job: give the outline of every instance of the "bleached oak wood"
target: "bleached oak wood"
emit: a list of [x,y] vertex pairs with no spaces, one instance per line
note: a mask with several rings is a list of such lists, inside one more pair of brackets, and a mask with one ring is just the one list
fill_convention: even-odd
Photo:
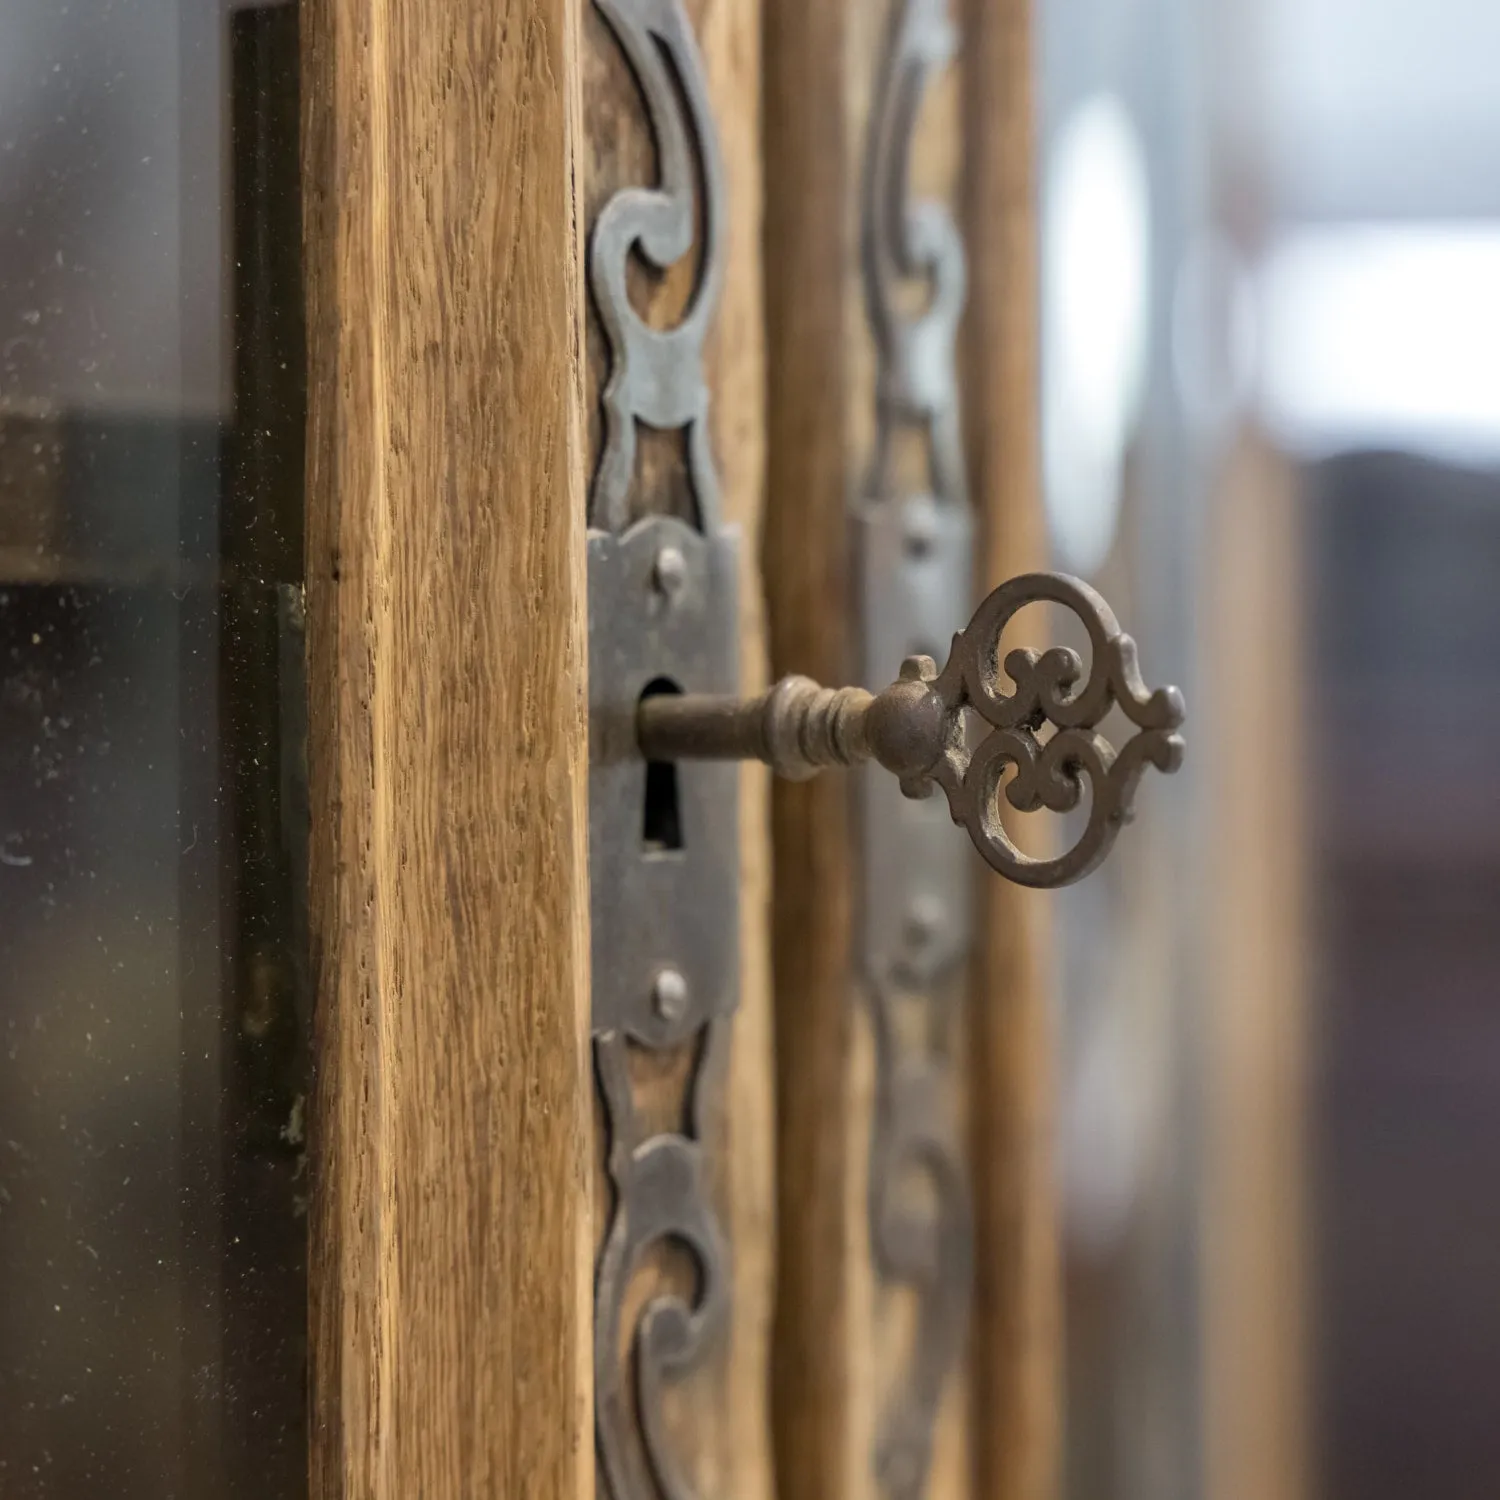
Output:
[[580,90],[577,0],[305,0],[302,11],[309,402],[307,581],[311,718],[311,901],[317,998],[311,1242],[312,1493],[322,1500],[465,1500],[478,1495],[585,1497],[592,1494],[587,893],[585,780],[583,294],[577,161]]

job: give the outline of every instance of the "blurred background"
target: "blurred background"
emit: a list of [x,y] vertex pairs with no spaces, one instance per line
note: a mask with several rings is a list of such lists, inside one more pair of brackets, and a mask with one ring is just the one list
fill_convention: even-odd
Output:
[[306,797],[300,595],[302,427],[295,11],[207,0],[0,0],[0,910],[0,1497],[264,1497],[305,1491],[305,895]]
[[1500,769],[1500,308],[1500,5],[1474,0],[1052,0],[1038,7],[1046,497],[1056,559],[1123,599],[1154,679],[1183,681],[1194,709],[1187,773],[1146,789],[1141,820],[1115,862],[1061,904],[1063,1031],[1059,1163],[1065,1208],[1067,1491],[1072,1500],[1473,1500],[1500,1494]]

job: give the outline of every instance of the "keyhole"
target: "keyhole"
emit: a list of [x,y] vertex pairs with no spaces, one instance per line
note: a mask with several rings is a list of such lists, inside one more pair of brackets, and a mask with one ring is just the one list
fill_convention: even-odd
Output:
[[[642,842],[646,854],[664,854],[682,850],[683,846],[677,767],[673,761],[648,761],[646,772]],[[668,678],[657,678],[647,685],[641,694],[642,699],[666,693],[680,694],[682,689]]]

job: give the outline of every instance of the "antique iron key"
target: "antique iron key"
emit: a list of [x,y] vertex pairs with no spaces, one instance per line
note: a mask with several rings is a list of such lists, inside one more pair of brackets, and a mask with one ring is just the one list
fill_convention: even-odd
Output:
[[[904,795],[918,799],[942,788],[954,821],[965,827],[979,852],[997,872],[1022,885],[1053,888],[1080,879],[1104,860],[1120,827],[1130,819],[1136,786],[1148,763],[1169,774],[1182,763],[1184,702],[1175,686],[1148,691],[1139,672],[1135,641],[1121,630],[1106,601],[1086,583],[1065,575],[1042,573],[1015,577],[986,596],[940,672],[929,656],[907,657],[898,680],[877,695],[857,687],[827,689],[802,676],[787,676],[757,699],[662,693],[642,699],[638,713],[639,744],[647,761],[759,759],[788,779],[805,779],[828,765],[856,766],[872,759],[899,778]],[[999,654],[1002,630],[1022,607],[1042,600],[1064,605],[1084,621],[1095,656],[1085,683],[1080,656],[1070,648],[1010,651],[1003,663],[1015,691],[1002,687]],[[1070,812],[1080,804],[1085,778],[1093,795],[1086,827],[1066,853],[1043,861],[1024,854],[1010,839],[1000,815],[1000,792],[1019,811]],[[1116,703],[1138,729],[1117,753],[1096,727]],[[971,710],[990,731],[971,749],[965,720]],[[1038,732],[1049,723],[1056,731],[1043,741]]]

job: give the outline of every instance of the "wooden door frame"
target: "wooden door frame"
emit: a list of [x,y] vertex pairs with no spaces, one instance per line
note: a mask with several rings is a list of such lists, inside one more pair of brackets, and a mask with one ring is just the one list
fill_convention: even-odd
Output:
[[584,455],[578,0],[304,0],[302,69],[309,382],[306,569],[310,698],[311,896],[316,994],[310,1313],[312,1495],[380,1500],[523,1494],[584,1497],[592,1493],[589,1344],[592,1255],[584,682]]

